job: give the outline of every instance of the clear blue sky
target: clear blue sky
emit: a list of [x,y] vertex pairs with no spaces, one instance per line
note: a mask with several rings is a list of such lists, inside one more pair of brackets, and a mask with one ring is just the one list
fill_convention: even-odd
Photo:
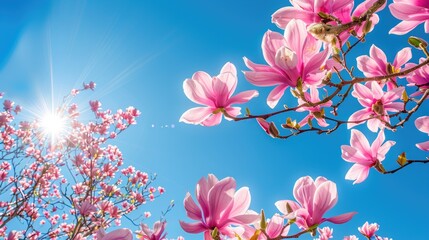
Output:
[[[167,216],[169,237],[182,235],[187,239],[201,239],[202,235],[189,235],[179,228],[178,219],[187,220],[182,203],[186,192],[194,193],[196,181],[212,172],[219,177],[234,176],[239,186],[249,186],[252,196],[251,208],[257,211],[264,208],[268,216],[276,212],[274,204],[277,200],[292,199],[292,188],[298,178],[305,175],[324,176],[337,183],[340,200],[328,216],[351,211],[360,212],[349,223],[334,227],[334,239],[342,239],[343,235],[358,234],[357,228],[367,220],[382,225],[379,233],[396,239],[429,239],[427,216],[429,215],[429,189],[428,166],[420,165],[411,166],[391,176],[383,176],[372,169],[366,182],[353,186],[351,181],[344,180],[344,176],[351,165],[341,159],[340,145],[349,144],[350,132],[343,128],[329,136],[303,135],[285,141],[270,139],[253,120],[236,123],[223,121],[220,126],[209,128],[184,124],[177,122],[182,113],[195,105],[184,96],[182,88],[183,80],[201,69],[215,76],[226,61],[231,61],[239,70],[246,70],[241,57],[246,56],[258,63],[264,63],[260,47],[262,36],[266,30],[280,31],[270,20],[271,13],[290,2],[283,0],[248,1],[240,0],[201,1],[197,0],[175,1],[166,0],[148,1],[107,1],[103,0],[85,1],[58,1],[32,0],[23,5],[11,0],[5,0],[0,8],[0,90],[20,105],[34,107],[41,98],[50,99],[50,55],[52,59],[54,86],[54,98],[57,102],[72,88],[80,86],[82,82],[96,81],[98,87],[93,94],[84,93],[77,99],[84,105],[91,99],[101,100],[104,108],[118,109],[133,105],[143,112],[136,125],[122,135],[117,142],[125,157],[125,162],[145,171],[158,174],[157,184],[166,187],[166,193],[154,203],[143,207],[141,211],[152,210],[152,217],[146,222],[151,225],[173,198],[177,205]],[[370,36],[365,44],[356,50],[354,56],[368,54],[372,42],[387,52],[388,59],[393,60],[395,53],[407,45],[405,37],[388,36],[387,32],[399,22],[385,9],[381,15],[382,19],[376,29],[378,33]],[[406,128],[398,130],[397,134],[387,133],[387,139],[398,141],[387,156],[385,163],[387,169],[395,167],[396,156],[405,150],[412,159],[423,159],[426,155],[414,147],[414,143],[425,141],[428,136],[415,130],[413,122],[409,122]],[[269,111],[265,101],[269,89],[260,89],[260,96],[247,104],[254,113]],[[239,73],[238,91],[254,89]],[[377,135],[360,126],[372,143]],[[419,27],[410,34],[426,37],[423,33],[423,26]],[[415,56],[422,57],[419,52],[412,50]],[[428,106],[424,105],[422,111],[428,113]],[[301,239],[311,239],[307,235]]]

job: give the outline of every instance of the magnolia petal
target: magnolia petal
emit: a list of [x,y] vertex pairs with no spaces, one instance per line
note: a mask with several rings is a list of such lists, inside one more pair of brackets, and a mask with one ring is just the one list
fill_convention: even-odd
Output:
[[370,49],[370,56],[376,63],[380,68],[386,66],[387,62],[387,58],[385,54],[381,49],[377,47],[373,44]]
[[209,118],[213,111],[213,109],[208,107],[195,107],[197,108],[192,108],[188,110],[184,113],[182,115],[180,118],[179,122],[184,122],[190,124],[196,124],[196,125],[200,124],[208,118]]
[[131,240],[133,239],[133,235],[131,231],[128,229],[123,228],[125,229],[118,229],[104,235],[101,239],[102,240]]
[[208,202],[210,211],[210,217],[212,221],[218,222],[222,222],[223,219],[221,218],[222,214],[227,208],[233,200],[236,184],[234,178],[228,177],[221,180],[217,183],[209,190],[208,197]]
[[345,179],[348,180],[356,180],[352,183],[354,184],[363,182],[368,176],[370,167],[359,164],[354,164],[349,170],[346,174]]
[[283,214],[287,216],[288,215],[292,213],[290,212],[288,212],[288,210],[287,206],[289,206],[291,208],[292,212],[296,211],[302,207],[297,203],[297,202],[289,200],[280,200],[275,203],[275,205],[279,211]]
[[282,235],[284,219],[277,215],[274,215],[270,220],[266,228],[266,232],[269,237],[272,238],[278,237],[281,233]]
[[268,96],[267,101],[267,105],[272,108],[274,108],[277,104],[282,96],[283,96],[284,92],[288,86],[289,85],[284,84],[280,84],[273,89]]
[[258,91],[254,90],[249,90],[247,91],[241,92],[236,95],[233,96],[229,99],[228,104],[229,105],[236,104],[240,104],[248,102],[251,99],[258,96],[259,95]]
[[336,184],[331,181],[325,181],[327,182],[323,182],[320,186],[318,186],[314,194],[313,205],[313,213],[312,215],[313,219],[316,223],[320,223],[321,220],[324,214],[330,209],[337,204],[338,196]]
[[418,130],[425,133],[429,134],[429,116],[422,116],[424,117],[420,117],[415,120],[415,125]]
[[278,72],[272,69],[271,70],[266,72],[262,71],[258,72],[247,71],[243,71],[244,74],[247,80],[252,84],[256,86],[263,86],[261,87],[270,86],[277,85],[277,84],[285,82],[285,76]]
[[406,34],[412,30],[423,21],[402,21],[394,27],[389,31],[389,34],[403,35]]
[[350,212],[348,213],[343,214],[333,217],[331,217],[324,220],[331,222],[335,224],[342,224],[349,221],[357,212]]
[[200,222],[192,223],[188,223],[181,221],[179,221],[180,225],[184,231],[188,232],[189,233],[200,233],[207,230],[208,229],[204,224]]
[[201,210],[196,204],[192,198],[189,192],[188,192],[185,197],[184,201],[184,205],[186,212],[187,216],[192,219],[202,221],[202,214]]
[[349,129],[357,125],[359,125],[365,122],[365,118],[366,120],[371,114],[367,109],[363,109],[358,111],[357,111],[350,116],[348,120],[347,127]]
[[211,115],[202,122],[201,125],[210,127],[212,126],[219,125],[221,122],[223,113],[218,113],[217,114],[213,114]]
[[367,139],[363,134],[363,133],[358,130],[352,128],[351,133],[350,145],[358,151],[362,152],[366,156],[370,157],[372,156],[369,143]]
[[310,176],[306,176],[298,179],[295,184],[293,190],[293,194],[296,200],[300,203],[302,207],[306,209],[310,212],[312,212],[313,205],[312,205],[314,194],[316,190],[316,185],[315,187],[314,181]]
[[417,142],[416,147],[424,151],[429,151],[429,141],[425,141],[427,142],[418,143]]
[[393,65],[394,66],[397,68],[398,68],[405,64],[412,58],[412,54],[411,49],[410,47],[405,47],[407,48],[404,48],[397,53],[394,60]]
[[229,93],[228,97],[232,96],[232,95],[236,88],[237,84],[237,71],[235,65],[229,62],[227,62],[222,68],[220,73],[218,76],[218,78],[225,82],[228,88],[229,92]]
[[185,95],[192,101],[194,102],[202,105],[213,106],[213,102],[212,101],[203,87],[198,81],[190,79],[186,79],[183,83],[183,87]]
[[243,214],[247,211],[250,206],[251,198],[251,196],[248,187],[242,187],[235,193],[233,201],[233,206],[230,213],[231,216],[235,216]]

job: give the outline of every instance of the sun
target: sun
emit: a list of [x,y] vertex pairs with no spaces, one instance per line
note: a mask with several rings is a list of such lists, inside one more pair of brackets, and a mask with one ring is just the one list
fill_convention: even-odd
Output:
[[42,129],[44,135],[51,138],[51,143],[56,143],[63,136],[66,131],[66,118],[60,114],[56,112],[48,112],[43,115],[43,116],[40,121],[40,126]]

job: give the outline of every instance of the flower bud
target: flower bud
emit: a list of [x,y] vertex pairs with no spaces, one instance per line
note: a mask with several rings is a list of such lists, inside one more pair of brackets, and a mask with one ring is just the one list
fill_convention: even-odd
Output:
[[410,36],[412,37],[409,37],[408,42],[410,45],[416,48],[421,50],[427,47],[428,45],[428,43],[422,39],[414,36]]

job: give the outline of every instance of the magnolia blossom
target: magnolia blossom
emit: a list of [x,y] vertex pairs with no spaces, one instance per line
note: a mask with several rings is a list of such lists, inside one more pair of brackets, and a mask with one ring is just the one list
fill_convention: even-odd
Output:
[[128,229],[122,228],[124,229],[118,229],[111,232],[107,233],[102,229],[99,229],[97,232],[97,239],[102,240],[131,240],[133,239],[133,235],[131,231]]
[[407,33],[414,29],[418,24],[424,23],[425,32],[429,34],[429,1],[425,0],[394,0],[392,4],[389,5],[389,8],[393,16],[401,20],[403,20],[388,32],[392,34],[402,35]]
[[[329,101],[313,107],[301,107],[296,110],[298,112],[308,111],[309,112],[307,116],[302,119],[299,123],[301,127],[307,124],[310,120],[315,119],[320,127],[326,127],[329,125],[323,117],[322,114],[322,108],[324,107],[328,107],[332,105],[332,101],[330,99]],[[314,87],[310,87],[310,93],[306,92],[304,93],[304,97],[307,101],[312,103],[316,103],[320,101],[319,95],[319,91]],[[301,105],[306,103],[305,101],[300,98],[298,98],[298,104]]]
[[245,64],[252,71],[244,71],[246,79],[251,83],[257,86],[276,86],[270,93],[267,99],[267,103],[271,108],[275,107],[286,90],[289,86],[296,87],[299,79],[306,85],[311,85],[316,86],[321,84],[325,72],[323,68],[329,56],[329,50],[327,49],[320,51],[322,43],[311,36],[307,31],[305,23],[300,20],[291,20],[285,28],[284,36],[278,33],[270,31],[266,32],[263,38],[262,47],[264,57],[268,65],[256,64],[244,57]]
[[258,96],[258,92],[254,90],[244,91],[232,97],[237,85],[237,73],[236,68],[233,64],[228,62],[223,67],[219,75],[212,77],[205,72],[199,71],[194,74],[191,79],[186,79],[183,84],[184,92],[189,99],[194,102],[206,106],[204,107],[198,107],[189,109],[181,116],[180,121],[185,123],[208,126],[218,125],[221,121],[223,111],[227,120],[230,117],[235,117],[239,115],[241,108],[239,107],[232,107],[231,104],[241,104],[248,101],[254,97]]
[[354,165],[350,168],[345,177],[348,180],[355,180],[353,184],[360,183],[366,179],[369,173],[369,169],[384,160],[386,154],[395,143],[394,141],[388,141],[383,144],[385,137],[383,129],[379,132],[377,137],[374,141],[370,147],[368,140],[360,131],[352,128],[351,134],[350,145],[341,145],[342,157],[345,161],[354,163]]
[[234,179],[230,177],[225,178],[219,181],[213,174],[209,174],[207,179],[201,178],[198,183],[196,189],[196,198],[200,206],[199,207],[188,192],[184,200],[184,204],[188,217],[198,222],[192,223],[180,222],[181,227],[187,232],[192,233],[199,233],[204,232],[204,240],[212,240],[211,231],[217,228],[220,234],[231,237],[235,236],[234,230],[230,225],[240,225],[253,223],[259,219],[259,215],[253,212],[248,211],[251,199],[250,193],[247,187],[243,187],[236,191],[236,183]]
[[[422,116],[424,117],[420,117],[415,120],[415,125],[418,130],[425,133],[429,134],[429,116]],[[416,146],[420,149],[424,151],[429,151],[429,141],[425,141],[427,142],[424,142],[416,144]]]
[[369,129],[373,132],[377,132],[378,128],[384,128],[384,123],[380,119],[386,122],[390,123],[390,119],[387,112],[395,112],[402,111],[404,107],[404,102],[393,102],[400,98],[404,90],[404,87],[395,88],[387,92],[383,92],[381,87],[376,81],[372,81],[369,88],[362,84],[355,84],[352,94],[359,102],[364,108],[353,113],[349,118],[348,128],[361,124],[367,121],[367,125]]
[[379,230],[379,225],[376,223],[369,224],[368,222],[365,222],[363,226],[358,228],[359,232],[361,233],[366,237],[370,239],[371,238],[375,235],[375,232]]
[[165,221],[158,221],[154,223],[153,230],[149,228],[146,224],[141,224],[141,230],[137,233],[140,235],[139,239],[142,240],[161,240],[166,239],[166,233],[163,231],[165,231],[166,223]]
[[333,238],[333,229],[328,227],[323,227],[325,228],[318,228],[318,231],[320,235],[319,236],[318,240],[327,240],[331,238]]
[[[399,72],[404,69],[401,67],[408,62],[412,58],[411,48],[407,47],[398,52],[392,64],[388,63],[385,53],[380,49],[373,44],[370,49],[370,56],[364,55],[357,57],[357,66],[359,70],[363,72],[366,77],[371,77],[387,75]],[[389,91],[397,87],[396,78],[389,78],[391,79],[385,80]],[[380,85],[384,87],[384,83]]]
[[323,177],[319,177],[314,180],[311,177],[308,176],[304,177],[300,177],[295,184],[293,192],[294,196],[297,201],[285,200],[277,201],[275,204],[281,213],[285,214],[285,218],[296,218],[296,224],[302,229],[308,229],[311,227],[317,226],[326,221],[338,224],[344,223],[350,220],[356,212],[352,212],[329,218],[324,218],[323,215],[337,203],[338,197],[336,184]]
[[[335,17],[344,23],[352,22],[352,17],[359,17],[371,7],[377,0],[367,0],[357,6],[353,13],[352,12],[354,5],[354,0],[290,0],[292,6],[288,7],[284,7],[276,11],[272,16],[272,22],[276,24],[280,28],[285,29],[288,23],[294,19],[299,19],[303,21],[308,25],[315,23],[321,23],[322,19],[319,14],[321,12],[328,14]],[[379,22],[379,18],[377,14],[373,14],[371,18],[373,26]],[[358,27],[356,32],[361,33],[361,28]],[[384,5],[376,11],[378,12],[386,6]],[[337,24],[334,22],[330,22],[330,24]]]
[[[429,89],[429,65],[425,65],[407,75],[406,78],[409,83],[409,86],[417,86],[419,90],[415,93],[411,94],[411,96],[421,95],[422,93],[428,89]],[[416,64],[414,63],[408,63],[405,68],[411,68],[416,66]],[[427,59],[423,58],[422,58],[418,61],[421,63]]]

